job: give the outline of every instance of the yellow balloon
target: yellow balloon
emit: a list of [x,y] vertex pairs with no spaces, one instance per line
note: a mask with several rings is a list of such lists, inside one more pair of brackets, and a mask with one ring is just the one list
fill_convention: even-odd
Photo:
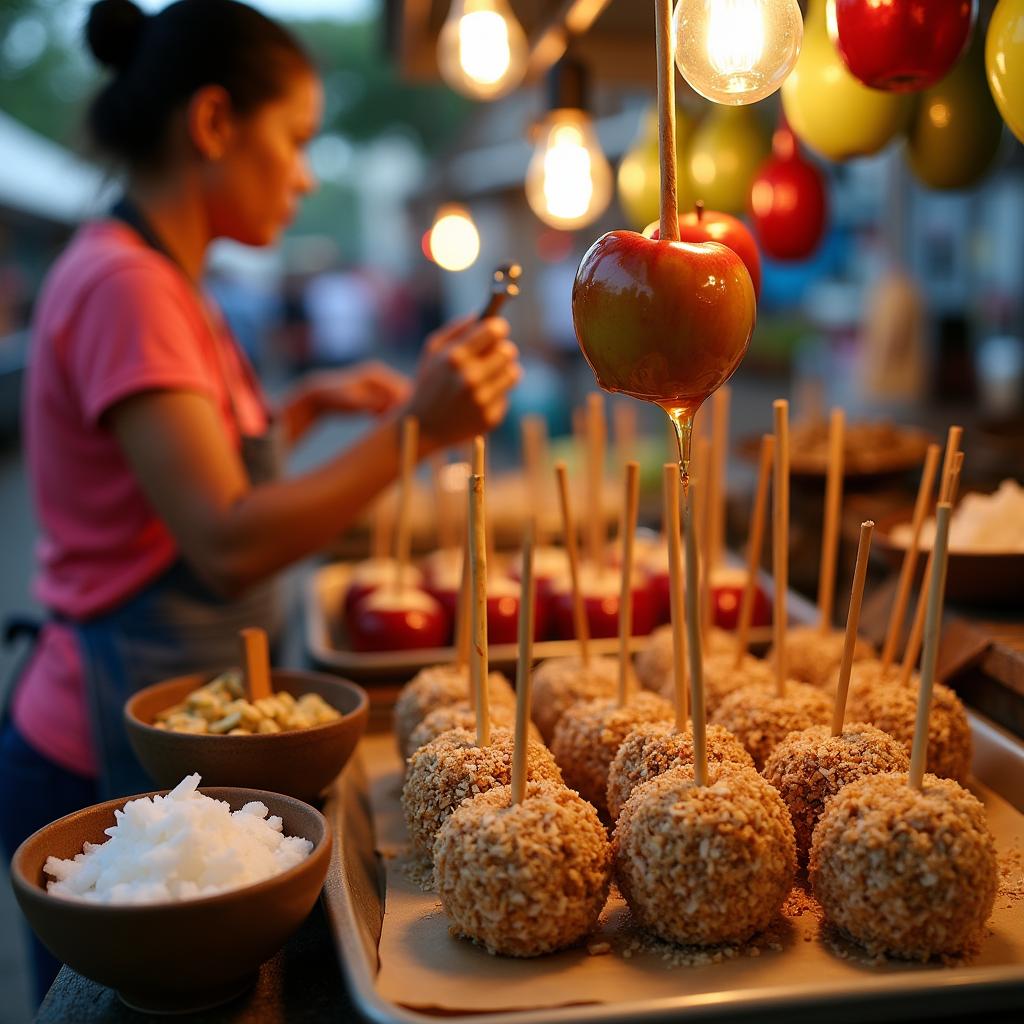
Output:
[[[652,221],[658,219],[660,211],[660,166],[657,110],[645,113],[636,139],[621,161],[617,177],[618,197],[628,220],[637,230],[641,230]],[[677,192],[680,210],[693,204],[693,194],[687,170],[687,148],[693,129],[693,122],[687,114],[677,108],[676,118]]]
[[847,69],[828,34],[826,20],[826,0],[811,0],[806,18],[801,53],[793,70],[782,86],[782,101],[785,114],[794,133],[810,148],[827,159],[838,161],[879,152],[905,127],[912,109],[912,96],[873,90],[860,83]]
[[752,182],[759,169],[770,154],[770,141],[768,132],[751,106],[732,107],[716,105],[694,133],[689,152],[689,172],[695,196],[709,209],[740,214],[746,213]]
[[1015,136],[1024,143],[1024,0],[999,0],[991,19],[986,39],[985,60],[990,90],[1001,115]]

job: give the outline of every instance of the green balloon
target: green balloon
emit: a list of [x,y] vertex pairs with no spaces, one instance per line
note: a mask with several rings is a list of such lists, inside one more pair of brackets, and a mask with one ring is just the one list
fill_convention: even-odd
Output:
[[751,106],[733,107],[716,105],[694,133],[689,149],[689,175],[696,200],[702,201],[707,209],[742,214],[746,212],[753,179],[770,153],[770,137],[765,127]]
[[993,100],[986,79],[983,41],[977,32],[969,50],[945,78],[920,94],[908,133],[908,159],[915,176],[925,185],[934,189],[962,189],[971,187],[981,180],[991,168],[1000,145],[1003,121]]

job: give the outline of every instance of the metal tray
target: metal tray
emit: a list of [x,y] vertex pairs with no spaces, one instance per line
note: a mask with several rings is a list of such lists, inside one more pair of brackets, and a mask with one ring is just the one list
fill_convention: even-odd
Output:
[[[416,650],[360,653],[350,649],[341,611],[344,595],[352,568],[351,562],[332,562],[315,569],[307,578],[304,591],[304,627],[308,654],[318,666],[359,682],[387,681],[403,682],[425,666],[454,660],[455,652],[451,646]],[[538,660],[575,654],[579,648],[574,640],[551,640],[534,643],[534,657]],[[497,669],[511,669],[516,661],[517,649],[515,644],[492,644],[489,648],[489,662]],[[750,630],[750,645],[752,652],[764,651],[771,642],[771,627],[761,627]],[[591,650],[598,655],[609,655],[618,652],[618,639],[592,639]],[[643,647],[647,637],[639,636],[631,639],[630,646],[633,652]]]
[[[679,995],[666,999],[625,998],[621,1003],[576,1005],[520,1011],[459,1015],[466,1024],[556,1024],[575,1022],[624,1022],[677,1020],[784,1021],[828,1019],[833,1024],[874,1019],[934,1019],[959,1013],[979,1015],[987,1010],[1024,1007],[1024,963],[998,966],[903,970],[887,974],[862,968],[842,984],[788,976],[781,959],[778,985],[687,994],[682,974]],[[325,908],[353,1001],[367,1020],[378,1022],[436,1023],[439,1016],[403,1008],[380,997],[374,984],[379,967],[377,951],[384,913],[384,874],[375,851],[375,836],[363,759],[374,744],[372,738],[352,760],[328,799],[324,810],[334,831],[334,850],[324,894]],[[970,715],[975,743],[973,775],[1024,814],[1024,746],[984,719]]]

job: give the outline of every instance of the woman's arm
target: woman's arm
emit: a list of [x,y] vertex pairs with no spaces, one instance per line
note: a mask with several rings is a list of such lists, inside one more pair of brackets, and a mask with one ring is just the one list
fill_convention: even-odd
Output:
[[117,403],[105,415],[150,502],[167,525],[184,556],[215,590],[231,596],[320,548],[351,523],[398,472],[400,417],[409,412],[420,420],[421,456],[491,429],[505,416],[508,390],[520,379],[516,348],[508,339],[505,321],[493,320],[477,324],[460,323],[434,336],[428,344],[411,399],[400,412],[375,425],[364,437],[320,468],[297,477],[251,488],[243,466],[212,402],[202,395],[179,391],[144,392]]
[[380,362],[369,361],[345,370],[315,372],[306,376],[281,404],[279,414],[286,440],[290,444],[296,444],[320,418],[326,415],[347,415],[360,413],[380,416],[392,411],[409,398],[411,383],[408,378]]

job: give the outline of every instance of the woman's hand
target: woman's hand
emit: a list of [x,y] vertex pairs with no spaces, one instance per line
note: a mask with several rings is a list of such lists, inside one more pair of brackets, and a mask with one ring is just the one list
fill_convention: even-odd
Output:
[[346,370],[317,372],[306,377],[293,397],[285,403],[283,413],[289,437],[293,440],[299,439],[319,417],[326,415],[346,415],[363,413],[378,416],[392,411],[409,398],[412,385],[408,378],[380,362],[366,362]]
[[508,337],[509,325],[503,318],[492,318],[482,321],[468,317],[442,328],[428,338],[415,379],[414,389],[405,412],[418,417],[423,454],[461,442],[492,429],[502,421],[508,409],[508,393],[518,382],[521,376],[517,347]]

